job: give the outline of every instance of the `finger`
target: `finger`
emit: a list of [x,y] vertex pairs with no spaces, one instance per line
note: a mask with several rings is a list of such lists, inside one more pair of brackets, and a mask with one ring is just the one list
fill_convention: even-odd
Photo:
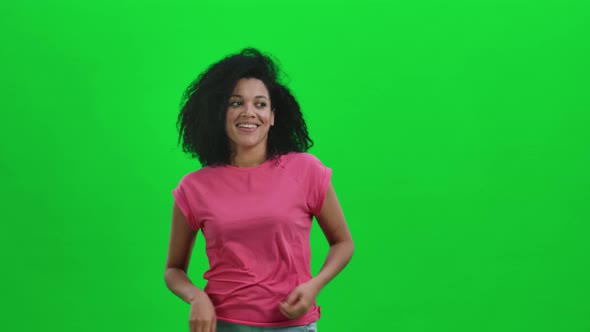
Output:
[[216,332],[217,325],[217,321],[215,317],[212,322],[212,325],[210,331],[212,332]]
[[208,320],[203,328],[203,332],[210,332],[214,331],[217,324],[215,321],[215,318],[211,318],[213,319]]
[[195,332],[205,332],[205,326],[206,322],[202,321],[198,321],[194,323],[195,327]]
[[292,310],[292,305],[286,302],[282,302],[281,304],[280,302],[279,308],[286,313],[290,314]]
[[302,300],[291,307],[290,310],[293,315],[299,316],[303,314],[307,311],[307,306]]
[[291,312],[292,310],[290,309],[294,306],[286,302],[282,302],[280,305],[280,307],[287,312]]
[[289,295],[285,301],[287,304],[291,305],[293,304],[300,298],[301,294],[297,289],[290,294]]
[[287,308],[286,313],[288,314],[288,318],[293,319],[299,318],[304,312],[305,311],[298,306],[289,306],[291,307]]
[[291,319],[292,315],[290,311],[283,305],[282,304],[279,308],[283,315],[288,318]]

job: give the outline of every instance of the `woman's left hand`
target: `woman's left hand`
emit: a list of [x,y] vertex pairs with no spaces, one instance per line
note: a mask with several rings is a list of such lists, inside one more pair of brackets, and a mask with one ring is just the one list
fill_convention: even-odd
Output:
[[305,283],[301,284],[294,289],[284,302],[279,305],[280,310],[288,319],[297,319],[306,313],[313,304],[319,292],[318,286],[314,285],[313,279]]

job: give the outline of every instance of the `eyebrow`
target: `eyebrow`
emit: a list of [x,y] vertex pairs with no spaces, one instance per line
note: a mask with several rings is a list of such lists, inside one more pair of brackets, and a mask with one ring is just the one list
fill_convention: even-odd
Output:
[[[258,95],[254,97],[257,98],[262,98],[269,99],[269,98],[263,95]],[[237,97],[244,98],[241,95],[233,95],[230,97]]]

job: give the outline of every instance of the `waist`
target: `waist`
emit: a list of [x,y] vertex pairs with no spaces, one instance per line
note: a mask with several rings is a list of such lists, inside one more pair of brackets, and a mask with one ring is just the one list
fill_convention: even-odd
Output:
[[295,322],[285,317],[278,307],[298,285],[309,280],[311,276],[304,280],[294,277],[287,279],[254,283],[212,279],[208,281],[205,290],[214,306],[219,319],[241,324],[261,326],[285,326],[309,324],[319,318],[319,309],[314,302],[307,313]]

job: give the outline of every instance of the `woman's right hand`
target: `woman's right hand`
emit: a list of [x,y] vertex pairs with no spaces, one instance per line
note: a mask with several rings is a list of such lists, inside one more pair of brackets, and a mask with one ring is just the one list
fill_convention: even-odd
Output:
[[189,327],[189,332],[215,332],[216,330],[217,321],[214,306],[209,298],[206,293],[200,292],[190,304]]

